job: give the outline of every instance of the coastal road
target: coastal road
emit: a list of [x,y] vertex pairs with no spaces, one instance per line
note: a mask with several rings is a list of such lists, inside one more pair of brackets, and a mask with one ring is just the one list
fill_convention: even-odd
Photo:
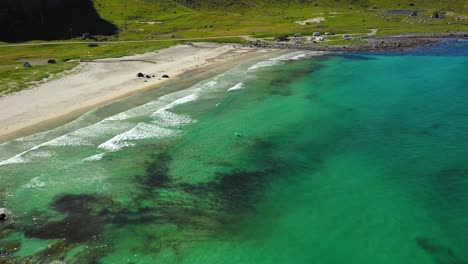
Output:
[[232,38],[242,38],[246,40],[252,40],[251,36],[247,35],[238,35],[234,36],[224,36],[214,37],[192,38],[172,38],[168,39],[146,40],[138,40],[116,41],[105,41],[101,42],[91,41],[58,41],[46,42],[28,43],[10,44],[6,44],[0,45],[0,48],[5,47],[13,47],[30,46],[53,45],[57,45],[80,44],[93,44],[97,43],[110,44],[136,43],[158,42],[177,41],[182,41],[205,40],[217,39]]

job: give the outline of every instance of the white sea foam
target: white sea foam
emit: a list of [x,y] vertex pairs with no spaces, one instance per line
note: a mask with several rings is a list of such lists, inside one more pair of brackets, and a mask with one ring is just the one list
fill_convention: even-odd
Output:
[[257,69],[267,67],[271,67],[279,64],[281,63],[277,60],[270,59],[270,60],[263,61],[258,63],[254,65],[249,68],[248,67],[248,71],[256,70]]
[[[180,105],[197,100],[198,96],[194,93],[173,101],[167,104],[153,113],[151,116],[154,120],[150,123],[140,123],[130,130],[120,134],[99,145],[98,148],[108,151],[114,152],[126,147],[135,146],[132,141],[144,139],[157,138],[162,138],[176,135],[179,131],[170,128],[172,127],[193,122],[189,117],[175,114],[169,111],[168,110]],[[166,99],[165,97],[160,99]]]
[[233,91],[240,90],[245,88],[245,85],[243,83],[239,83],[234,86],[228,89],[228,91]]
[[300,60],[309,58],[317,56],[321,56],[325,54],[326,54],[326,52],[318,51],[309,51],[305,52],[295,52],[283,55],[275,59],[278,60],[283,61],[296,60]]
[[219,84],[218,83],[218,82],[213,80],[210,81],[204,84],[206,86],[210,87],[214,87]]
[[292,60],[299,60],[305,58],[307,58],[307,54],[302,54],[295,56],[290,59]]
[[127,112],[122,112],[120,113],[115,115],[107,118],[102,121],[120,121],[128,119],[131,117]]
[[14,164],[18,164],[30,162],[27,159],[22,156],[25,152],[23,152],[9,159],[5,160],[1,162],[0,161],[0,166],[2,166]]
[[84,159],[84,161],[98,161],[102,159],[104,157],[105,153],[99,153],[101,154],[94,155]]
[[18,164],[31,162],[31,158],[46,158],[55,155],[55,153],[50,151],[46,152],[42,152],[35,153],[35,151],[45,146],[58,147],[82,146],[87,145],[92,145],[89,139],[110,133],[110,132],[115,131],[114,129],[120,126],[111,126],[102,124],[102,121],[93,125],[79,129],[43,143],[34,146],[27,150],[22,152],[9,159],[0,162],[0,166],[8,165],[13,164]]
[[272,58],[271,60],[277,61],[281,61],[296,60],[293,58],[298,58],[296,57],[301,56],[302,58],[306,56],[306,52],[302,51],[298,51],[300,52],[293,52],[279,56],[280,57]]
[[169,110],[179,105],[180,105],[197,100],[198,96],[195,94],[192,94],[176,100],[170,103],[165,106],[154,112],[151,116],[154,120],[154,122],[159,124],[159,125],[164,127],[173,126],[190,123],[191,121],[190,117],[175,114],[167,110]]
[[[27,163],[31,161],[31,157],[40,158],[44,158],[39,155],[32,155],[29,158],[24,156],[45,146],[59,147],[92,146],[92,141],[98,138],[109,135],[114,135],[123,131],[128,131],[121,134],[125,137],[120,140],[119,135],[113,138],[116,142],[109,140],[98,147],[105,149],[116,149],[111,145],[115,143],[118,148],[134,145],[125,141],[127,140],[138,139],[138,135],[136,138],[126,133],[142,133],[142,138],[147,138],[143,135],[153,135],[158,138],[159,133],[165,136],[169,132],[159,126],[174,126],[192,122],[189,117],[174,114],[166,110],[168,110],[178,105],[197,100],[198,96],[195,94],[191,94],[182,98],[176,100],[166,105],[152,114],[155,123],[159,124],[148,125],[156,129],[152,134],[144,131],[140,125],[132,129],[131,125],[124,122],[106,122],[109,121],[121,121],[132,116],[142,115],[142,113],[130,115],[129,113],[132,109],[92,125],[84,127],[69,133],[40,144],[33,146],[29,149],[6,160],[0,162],[0,166],[14,164]],[[156,102],[162,103],[161,99],[144,105],[146,112],[157,107]],[[51,157],[53,154],[49,154]]]
[[23,187],[26,188],[33,188],[42,187],[46,186],[46,183],[44,182],[39,180],[39,177],[37,177],[32,179]]
[[90,145],[90,143],[78,135],[75,135],[80,132],[78,130],[71,133],[67,134],[66,134],[57,138],[41,144],[41,146],[51,146],[62,147],[77,146]]
[[152,114],[153,121],[152,123],[159,125],[159,126],[168,128],[169,127],[173,127],[188,124],[194,121],[190,118],[190,117],[182,115],[178,115],[164,109],[161,109]]
[[167,110],[175,107],[179,105],[184,104],[190,102],[196,101],[198,99],[198,95],[194,93],[191,94],[182,98],[178,99],[163,107],[163,109]]
[[134,146],[134,143],[128,141],[155,138],[162,138],[172,136],[178,132],[175,130],[160,127],[157,125],[145,123],[140,123],[132,129],[128,131],[118,135],[98,146],[100,148],[104,150],[114,152],[126,147]]
[[55,156],[55,152],[49,151],[34,151],[36,152],[32,152],[28,153],[28,157],[41,158],[49,158]]

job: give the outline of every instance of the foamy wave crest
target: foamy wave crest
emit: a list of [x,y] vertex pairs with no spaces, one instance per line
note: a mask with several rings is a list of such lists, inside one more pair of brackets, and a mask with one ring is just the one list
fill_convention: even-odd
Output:
[[128,119],[131,117],[127,112],[124,112],[117,114],[113,116],[107,118],[102,121],[120,121]]
[[233,91],[240,90],[245,88],[245,85],[243,83],[239,83],[234,86],[228,89],[228,91]]
[[305,58],[307,58],[307,54],[302,54],[295,56],[290,59],[292,60],[299,60]]
[[191,118],[187,116],[179,115],[173,113],[164,109],[162,109],[153,113],[152,118],[154,119],[153,123],[158,125],[162,127],[173,127],[186,124],[193,122]]
[[94,155],[90,157],[84,159],[83,161],[89,161],[87,162],[95,161],[99,161],[104,157],[105,153],[99,153],[101,154]]
[[0,166],[2,166],[14,164],[17,164],[26,163],[30,161],[23,157],[24,152],[23,152],[9,159],[5,160],[1,162],[0,161]]
[[45,182],[39,180],[39,177],[37,177],[32,179],[23,187],[26,188],[35,188],[42,187],[46,186]]
[[54,147],[60,147],[83,146],[87,145],[89,146],[94,145],[89,141],[97,137],[111,134],[116,131],[122,131],[119,129],[129,129],[130,127],[124,124],[122,124],[119,126],[109,124],[109,125],[100,122],[93,125],[79,129],[69,133],[43,143],[34,146],[27,150],[23,152],[18,154],[11,158],[0,162],[0,166],[15,164],[27,163],[32,161],[32,158],[45,158],[52,157],[56,153],[49,151],[46,152],[42,151],[37,152],[35,151],[45,146]]
[[37,151],[28,154],[29,157],[38,158],[49,158],[55,156],[55,152],[49,151]]
[[189,117],[175,114],[169,111],[167,111],[179,105],[186,104],[184,103],[192,102],[198,99],[198,96],[195,94],[191,94],[184,97],[176,100],[170,103],[158,110],[154,112],[151,116],[154,120],[154,124],[155,123],[162,127],[171,127],[184,124],[187,124],[193,121]]
[[158,138],[162,138],[176,135],[179,131],[169,128],[179,125],[189,123],[193,121],[189,117],[175,114],[169,111],[168,110],[180,105],[197,100],[198,96],[195,94],[190,94],[190,95],[180,98],[168,104],[156,111],[150,116],[154,119],[152,123],[140,123],[132,129],[116,136],[98,146],[98,148],[108,151],[114,152],[126,147],[135,146],[132,141],[145,139]]
[[264,61],[258,63],[254,65],[249,68],[248,67],[248,71],[256,70],[257,69],[267,67],[271,67],[279,64],[281,63],[277,60],[272,59]]
[[[77,146],[90,145],[90,143],[82,138],[78,135],[74,135],[77,133],[71,132],[73,133],[66,134],[50,141],[41,144],[41,146],[57,146],[62,147]],[[79,131],[74,131],[77,132]]]
[[287,54],[283,55],[273,59],[274,60],[283,61],[298,60],[305,59],[317,56],[321,56],[325,54],[326,54],[326,52],[318,51],[309,51],[305,52],[301,51],[299,52],[294,52]]
[[167,105],[162,108],[166,110],[167,110],[175,107],[179,105],[184,104],[190,102],[196,101],[198,99],[198,95],[194,93],[192,94],[191,94],[182,98],[178,99]]
[[218,82],[213,80],[211,81],[210,81],[204,84],[206,86],[210,87],[214,87],[219,84],[218,83]]
[[128,141],[147,139],[154,138],[162,138],[172,136],[177,133],[175,130],[164,128],[158,126],[153,124],[144,123],[140,123],[132,129],[124,133],[120,134],[98,146],[98,148],[108,151],[114,152],[126,147],[134,146],[134,143]]

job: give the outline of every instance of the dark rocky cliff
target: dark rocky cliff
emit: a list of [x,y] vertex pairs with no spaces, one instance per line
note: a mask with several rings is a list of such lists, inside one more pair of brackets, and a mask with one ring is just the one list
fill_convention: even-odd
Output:
[[95,10],[92,0],[0,0],[0,23],[1,27],[0,36],[0,41],[15,41],[40,40],[63,39],[78,36],[85,32],[107,35],[116,33],[117,29],[113,24],[101,19]]

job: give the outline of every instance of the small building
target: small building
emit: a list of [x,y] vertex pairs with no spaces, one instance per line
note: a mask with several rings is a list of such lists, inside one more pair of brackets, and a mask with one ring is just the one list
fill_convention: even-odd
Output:
[[320,32],[315,32],[314,31],[313,36],[321,36]]
[[344,34],[343,37],[345,39],[349,39],[350,37],[350,35],[346,34]]
[[327,36],[331,36],[335,34],[331,32],[330,32],[326,32],[325,35]]
[[323,41],[326,40],[322,37],[316,37],[316,41]]
[[299,37],[303,37],[304,36],[300,33],[296,33],[294,36],[294,37],[299,38]]

